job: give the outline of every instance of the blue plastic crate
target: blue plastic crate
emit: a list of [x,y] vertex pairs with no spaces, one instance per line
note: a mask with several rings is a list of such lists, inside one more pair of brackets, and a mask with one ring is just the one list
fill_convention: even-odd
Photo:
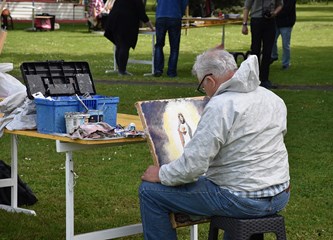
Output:
[[[117,108],[119,101],[119,97],[110,97],[99,95],[94,95],[87,99],[82,98],[82,100],[87,107],[92,110],[102,110],[103,112],[103,121],[107,123],[112,126],[116,126],[117,122]],[[80,103],[79,107],[79,111],[81,112],[85,111],[85,108]]]
[[[46,99],[40,99],[36,98],[35,100],[37,115],[37,131],[41,133],[66,133],[66,125],[64,116],[66,112],[84,112],[86,111],[82,104],[78,101],[76,97],[72,96],[62,96],[58,97],[52,97],[53,101]],[[97,95],[93,95],[92,98],[87,99],[81,98],[87,107],[92,110],[103,110],[103,121],[107,123],[112,126],[116,126],[117,122],[117,108],[119,101],[119,97],[110,97]]]
[[37,131],[41,133],[66,133],[66,126],[64,117],[66,112],[78,112],[79,109],[78,100],[73,97],[54,97],[54,102],[47,99],[40,99],[36,98],[35,100],[37,116]]

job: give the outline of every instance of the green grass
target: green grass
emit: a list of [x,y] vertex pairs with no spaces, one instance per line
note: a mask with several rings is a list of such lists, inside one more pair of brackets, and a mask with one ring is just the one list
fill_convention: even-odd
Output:
[[[88,61],[95,79],[110,82],[117,80],[152,82],[160,82],[160,85],[103,84],[98,82],[96,86],[98,94],[120,96],[119,112],[135,114],[134,102],[141,100],[194,96],[198,93],[194,91],[196,81],[191,75],[190,71],[196,55],[220,42],[221,34],[219,27],[191,29],[187,35],[182,35],[181,49],[179,63],[179,76],[175,79],[142,77],[143,74],[150,71],[150,66],[129,64],[129,71],[136,75],[132,77],[121,78],[116,75],[105,74],[105,70],[110,69],[113,65],[112,45],[104,37],[88,33],[85,25],[62,24],[61,29],[54,32],[40,32],[34,33],[23,31],[29,24],[17,24],[14,31],[8,31],[8,37],[1,56],[1,62],[14,62],[15,68],[10,74],[21,78],[19,67],[22,62],[51,60]],[[331,210],[333,203],[333,168],[332,119],[333,91],[317,90],[296,90],[280,89],[274,91],[286,102],[288,109],[288,130],[286,141],[289,154],[292,189],[290,203],[282,213],[285,217],[288,239],[295,240],[333,240],[333,215]],[[75,170],[78,176],[75,187],[75,234],[140,222],[137,192],[141,174],[152,161],[147,143],[129,145],[74,152]],[[19,175],[33,189],[39,200],[34,206],[29,207],[37,212],[37,217],[0,211],[0,240],[52,240],[65,239],[65,155],[56,153],[54,141],[23,137],[19,137]],[[324,5],[297,5],[298,20],[292,34],[292,67],[287,71],[280,70],[281,62],[274,63],[271,68],[271,78],[273,82],[281,85],[332,86],[332,46],[333,4]],[[240,26],[226,26],[226,48],[236,50],[248,50],[250,36],[242,36]],[[141,36],[137,47],[130,57],[146,59],[150,56],[150,37]],[[0,139],[1,159],[10,162],[10,136],[6,134]],[[207,239],[208,224],[200,224],[199,229],[199,239]],[[189,239],[189,228],[181,228],[179,232],[179,240]],[[186,87],[162,85],[164,82],[194,83]],[[141,234],[123,239],[143,239]]]
[[[23,62],[34,61],[59,60],[74,61],[88,61],[95,79],[111,81],[115,79],[125,79],[113,74],[105,74],[105,70],[112,69],[113,65],[113,44],[100,34],[92,34],[88,32],[86,24],[61,24],[60,29],[52,32],[31,32],[21,31],[31,26],[31,24],[15,24],[15,31],[9,30],[7,40],[1,55],[2,62],[14,62],[14,69],[11,74],[21,78],[19,67]],[[332,29],[333,15],[333,4],[327,5],[297,5],[298,18],[292,34],[292,66],[289,71],[281,72],[281,61],[274,63],[271,68],[271,79],[275,84],[289,85],[298,84],[302,85],[311,84],[329,84],[333,76],[332,71],[328,72],[326,66],[333,64],[333,59],[329,54],[332,50],[333,33]],[[127,69],[136,76],[125,78],[127,80],[153,81],[194,82],[190,72],[195,57],[208,48],[213,47],[221,42],[221,27],[209,27],[205,28],[189,29],[187,36],[183,30],[180,51],[178,73],[178,77],[174,79],[143,77],[143,74],[151,71],[151,67],[147,65],[129,64]],[[226,30],[226,50],[248,51],[250,44],[250,35],[245,36],[241,34],[241,25],[227,25]],[[140,35],[136,49],[131,51],[130,57],[137,59],[151,59],[151,37]],[[168,41],[166,44],[165,50],[167,58],[169,49]]]

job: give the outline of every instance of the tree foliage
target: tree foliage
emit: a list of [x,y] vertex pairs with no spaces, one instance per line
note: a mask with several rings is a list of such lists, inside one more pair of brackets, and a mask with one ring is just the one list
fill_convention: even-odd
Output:
[[218,0],[189,0],[190,15],[195,16],[207,17],[212,14],[214,10],[219,9],[223,11],[224,12],[238,12],[243,5],[243,0],[222,0],[224,1]]

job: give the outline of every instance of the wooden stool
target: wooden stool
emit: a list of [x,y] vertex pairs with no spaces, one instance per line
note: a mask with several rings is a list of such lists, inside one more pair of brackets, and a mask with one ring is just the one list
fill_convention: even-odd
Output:
[[272,232],[276,234],[278,240],[286,240],[286,234],[284,221],[284,217],[280,215],[272,215],[266,217],[251,219],[239,219],[220,216],[215,216],[211,218],[211,220],[209,232],[209,236],[208,240],[218,240],[218,230],[222,229],[230,234],[232,240],[264,240],[264,233]]

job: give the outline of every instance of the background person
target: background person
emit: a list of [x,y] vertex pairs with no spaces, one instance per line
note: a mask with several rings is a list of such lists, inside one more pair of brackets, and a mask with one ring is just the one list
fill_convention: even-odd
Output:
[[1,28],[6,30],[8,27],[8,18],[10,15],[11,14],[9,10],[5,8],[6,9],[1,10],[0,8],[1,16]]
[[[214,48],[198,56],[192,70],[199,82],[198,90],[204,90],[210,99],[205,107],[197,128],[190,142],[185,146],[183,154],[177,159],[160,167],[156,166],[149,166],[142,176],[142,182],[139,189],[140,207],[143,230],[145,240],[177,239],[176,232],[172,227],[169,217],[170,213],[183,213],[191,215],[211,216],[217,215],[240,218],[253,218],[270,215],[282,210],[289,200],[289,172],[288,155],[284,141],[287,123],[287,110],[284,101],[271,91],[259,86],[259,73],[257,57],[251,54],[241,65],[236,72],[237,65],[232,55],[219,48]],[[228,238],[227,232],[224,239]]]
[[89,12],[89,21],[92,26],[94,30],[104,29],[105,25],[104,27],[105,20],[109,12],[109,11],[103,1],[104,0],[92,0],[90,1]]
[[296,21],[296,0],[284,0],[283,3],[283,7],[279,14],[277,15],[276,20],[276,35],[275,40],[272,51],[271,59],[271,63],[277,60],[278,60],[278,52],[277,43],[279,35],[281,35],[282,43],[282,69],[288,69],[290,65],[290,43],[292,30],[294,25]]
[[268,88],[272,88],[274,87],[269,79],[269,71],[271,58],[271,54],[275,38],[275,17],[279,12],[282,8],[282,0],[245,0],[244,8],[243,13],[243,20],[242,33],[247,36],[248,32],[248,25],[249,13],[251,17],[251,54],[255,54],[259,60],[260,76],[261,86]]
[[168,33],[170,48],[170,54],[168,64],[167,76],[172,77],[177,77],[177,67],[181,34],[182,18],[185,12],[186,7],[188,3],[188,0],[157,0],[156,15],[156,21],[155,25],[156,31],[156,40],[154,58],[154,76],[159,77],[162,75],[164,67],[164,54],[163,49],[165,45],[165,40],[167,32]]
[[211,17],[212,13],[213,12],[215,8],[214,3],[212,0],[199,0],[195,1],[191,1],[189,2],[189,6],[192,12],[192,17]]
[[115,55],[118,68],[119,75],[133,75],[126,70],[129,55],[130,48],[135,49],[138,37],[140,21],[144,22],[154,32],[154,28],[147,15],[142,0],[116,0],[109,14],[105,31],[104,36],[116,45],[116,51]]

